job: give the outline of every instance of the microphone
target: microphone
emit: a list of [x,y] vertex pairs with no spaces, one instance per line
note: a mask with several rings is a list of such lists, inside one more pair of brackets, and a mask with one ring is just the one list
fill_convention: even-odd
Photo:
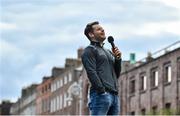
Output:
[[[111,45],[113,49],[115,48],[114,39],[112,36],[109,36],[108,39],[108,41]],[[120,58],[120,54],[119,53],[116,57],[119,59]]]
[[111,45],[113,49],[115,46],[114,42],[114,38],[111,36],[108,37],[108,41]]

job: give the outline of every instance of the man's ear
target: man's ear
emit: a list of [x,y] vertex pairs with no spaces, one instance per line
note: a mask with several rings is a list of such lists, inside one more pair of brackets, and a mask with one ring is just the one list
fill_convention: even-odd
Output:
[[88,32],[88,34],[90,38],[94,38],[94,34],[90,32],[89,34]]

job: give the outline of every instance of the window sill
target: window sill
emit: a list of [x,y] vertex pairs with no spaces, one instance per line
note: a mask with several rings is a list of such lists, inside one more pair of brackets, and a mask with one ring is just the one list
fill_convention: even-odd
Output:
[[180,78],[178,78],[178,81],[180,81]]
[[146,92],[146,90],[140,90],[140,94],[142,94]]
[[129,97],[134,97],[135,95],[135,93],[131,93],[130,92]]
[[158,86],[155,86],[151,88],[151,91],[158,89]]
[[171,84],[171,82],[166,82],[165,81],[164,86],[167,86]]

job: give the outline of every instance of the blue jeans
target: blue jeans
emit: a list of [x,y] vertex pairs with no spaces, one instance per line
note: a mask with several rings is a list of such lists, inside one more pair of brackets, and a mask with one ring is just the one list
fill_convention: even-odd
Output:
[[101,94],[95,93],[97,92],[93,90],[93,92],[91,89],[90,94],[90,99],[89,108],[92,116],[93,115],[118,115],[120,111],[120,109],[119,96],[114,94],[112,94],[108,92],[106,92]]

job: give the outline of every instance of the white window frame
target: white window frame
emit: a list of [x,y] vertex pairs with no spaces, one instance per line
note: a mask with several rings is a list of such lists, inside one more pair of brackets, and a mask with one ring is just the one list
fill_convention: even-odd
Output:
[[63,102],[64,100],[63,106],[64,108],[67,107],[67,95],[68,94],[64,93],[64,97]]
[[53,102],[54,102],[53,105],[53,110],[55,113],[56,109],[56,99],[54,97]]
[[155,71],[155,86],[158,86],[159,76],[158,71]]
[[72,76],[71,72],[69,72],[68,77],[68,81],[71,82],[72,80]]
[[59,110],[59,96],[56,96],[56,110]]
[[57,83],[57,89],[61,88],[60,87],[60,84],[58,79],[56,85]]
[[50,112],[53,112],[53,100],[51,98],[51,105],[50,103],[51,109],[50,107]]
[[62,99],[62,95],[59,96],[60,102],[59,100],[60,104],[60,109],[64,108],[62,107],[63,105]]
[[68,78],[67,80],[67,75],[65,75],[64,78],[64,84],[67,84]]
[[144,82],[143,86],[143,90],[146,90],[147,88],[147,76],[143,76]]
[[54,87],[52,82],[51,84],[51,92],[55,91],[54,90]]
[[171,66],[168,66],[168,76],[167,74],[168,78],[167,77],[168,80],[166,81],[171,82],[172,78],[172,70]]
[[63,85],[63,79],[61,79],[60,82],[61,88]]

